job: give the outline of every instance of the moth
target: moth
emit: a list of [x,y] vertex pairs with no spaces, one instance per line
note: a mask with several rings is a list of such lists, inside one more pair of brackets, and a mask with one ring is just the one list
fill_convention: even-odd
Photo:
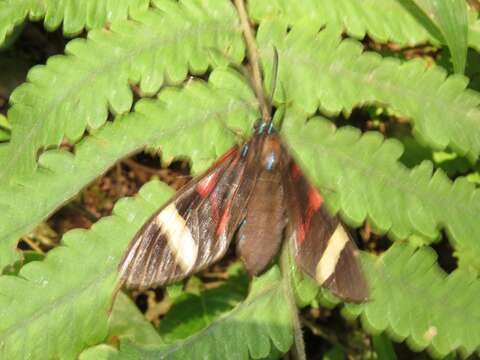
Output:
[[178,281],[207,267],[223,257],[233,239],[236,238],[236,250],[250,275],[258,275],[266,269],[278,253],[283,238],[291,239],[296,261],[300,269],[345,301],[362,302],[368,298],[368,289],[358,259],[358,249],[348,232],[337,217],[330,216],[325,208],[322,195],[310,184],[288,152],[271,122],[262,121],[257,124],[253,137],[241,146],[235,146],[228,151],[209,169],[202,175],[192,180],[146,221],[133,238],[119,266],[120,281],[130,288],[142,289],[161,286]]

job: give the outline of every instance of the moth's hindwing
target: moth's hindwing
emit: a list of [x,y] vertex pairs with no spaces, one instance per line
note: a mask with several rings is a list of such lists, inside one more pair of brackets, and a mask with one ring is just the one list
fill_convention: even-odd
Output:
[[352,238],[337,217],[330,216],[323,205],[323,199],[319,192],[307,181],[296,164],[291,160],[289,168],[289,174],[285,176],[285,188],[287,192],[287,203],[289,211],[290,227],[295,242],[296,258],[297,263],[301,269],[312,277],[321,285],[326,287],[336,295],[345,300],[355,302],[365,301],[368,297],[368,288],[358,258],[359,252]]

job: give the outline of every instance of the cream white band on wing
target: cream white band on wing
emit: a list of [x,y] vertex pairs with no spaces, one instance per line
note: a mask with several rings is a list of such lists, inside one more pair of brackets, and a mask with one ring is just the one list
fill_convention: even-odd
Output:
[[160,212],[160,213],[156,219],[157,224],[165,233],[168,243],[168,244],[181,268],[186,272],[190,271],[194,265],[197,257],[198,247],[192,236],[190,231],[186,224],[185,220],[181,217],[173,203],[172,203]]
[[348,235],[341,224],[339,224],[329,240],[326,248],[321,258],[316,267],[316,279],[319,284],[323,284],[334,272],[341,253],[345,246],[349,240],[349,236]]

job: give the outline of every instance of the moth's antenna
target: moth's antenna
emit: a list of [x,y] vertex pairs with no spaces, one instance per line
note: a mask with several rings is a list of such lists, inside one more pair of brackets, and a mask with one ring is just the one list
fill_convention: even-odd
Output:
[[[276,88],[277,79],[278,75],[278,52],[276,48],[277,47],[273,47],[273,54],[272,71],[272,75],[269,92],[268,106],[270,115],[272,112],[273,101],[274,95]],[[271,118],[270,122],[273,120]]]

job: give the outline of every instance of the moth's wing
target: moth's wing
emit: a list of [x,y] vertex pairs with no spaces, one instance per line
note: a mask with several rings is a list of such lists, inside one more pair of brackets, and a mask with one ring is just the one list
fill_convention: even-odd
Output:
[[165,205],[156,212],[142,227],[135,235],[119,266],[120,279],[127,287],[143,289],[151,287],[161,286],[181,279],[206,267],[220,258],[226,251],[235,231],[229,223],[234,222],[239,222],[240,213],[232,214],[232,199],[235,195],[235,187],[245,170],[246,160],[237,148],[233,148],[228,152],[211,168],[203,175],[193,180],[183,188]]
[[293,233],[294,245],[297,263],[301,269],[312,277],[321,285],[331,290],[334,294],[347,301],[360,302],[367,300],[368,296],[368,288],[361,267],[358,256],[359,252],[353,240],[338,218],[330,216],[323,205],[323,198],[319,193],[305,178],[296,164],[292,160],[285,178],[285,185],[290,224],[290,229]]

